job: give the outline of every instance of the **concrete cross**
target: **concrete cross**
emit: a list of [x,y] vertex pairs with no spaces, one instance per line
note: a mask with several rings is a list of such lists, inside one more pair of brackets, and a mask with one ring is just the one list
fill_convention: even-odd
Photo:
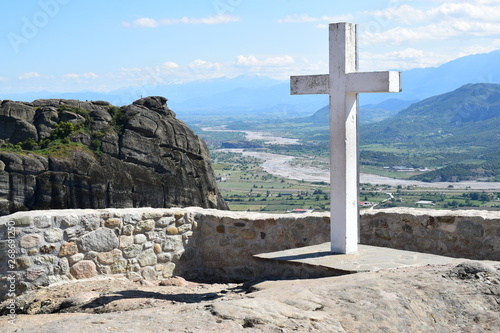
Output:
[[351,23],[335,23],[329,25],[329,75],[291,76],[291,95],[308,94],[329,94],[330,132],[330,175],[331,197],[331,251],[337,253],[349,253],[357,251],[359,232],[358,185],[359,179],[358,164],[357,119],[357,93],[394,92],[400,92],[400,72],[393,71],[377,72],[357,72],[357,52],[356,25]]

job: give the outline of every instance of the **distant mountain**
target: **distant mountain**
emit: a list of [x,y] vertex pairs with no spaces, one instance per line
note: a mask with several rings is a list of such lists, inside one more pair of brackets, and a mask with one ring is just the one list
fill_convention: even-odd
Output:
[[[438,169],[413,176],[413,179],[430,182],[437,181],[450,181],[477,180],[500,181],[500,84],[477,83],[464,85],[450,92],[430,97],[410,105],[392,117],[381,121],[360,126],[360,164],[373,166],[402,165],[414,167],[429,167]],[[301,118],[317,125],[324,124],[328,118],[328,108],[324,107],[312,116]],[[367,111],[360,108],[360,123]]]
[[[267,77],[246,75],[233,78],[220,78],[175,84],[124,88],[108,92],[78,92],[72,93],[40,92],[12,95],[0,94],[0,99],[30,101],[41,98],[60,98],[86,100],[106,100],[115,105],[126,105],[141,97],[159,95],[168,98],[170,107],[182,118],[204,115],[216,115],[247,114],[252,116],[256,114],[269,114],[284,118],[310,115],[328,103],[328,95],[312,95],[290,96],[288,80],[275,80]],[[471,55],[453,60],[440,66],[404,71],[402,78],[402,92],[394,94],[360,94],[360,104],[363,108],[373,110],[365,115],[361,112],[362,123],[385,118],[416,101],[457,89],[464,84],[473,83],[500,83],[500,50],[484,54]],[[366,122],[363,117],[369,117]]]
[[497,147],[500,143],[500,84],[493,84],[482,83],[478,84],[467,84],[451,92],[431,97],[415,103],[398,113],[395,117],[376,123],[366,125],[361,128],[362,135],[361,143],[396,143],[409,146],[421,145],[438,146],[464,146],[468,148],[476,147]]
[[[262,76],[245,75],[233,78],[221,78],[177,84],[148,87],[143,87],[143,94],[148,95],[161,95],[169,98],[169,105],[180,115],[206,114],[216,112],[220,114],[227,114],[231,112],[249,112],[253,111],[261,113],[269,112],[280,113],[291,116],[310,115],[323,106],[328,105],[328,97],[324,95],[312,95],[290,96],[289,80],[275,80]],[[360,94],[360,104],[363,108],[388,112],[399,111],[417,101],[454,90],[465,84],[472,83],[500,83],[500,50],[488,53],[472,55],[456,59],[440,66],[408,70],[403,72],[402,79],[403,92],[397,93],[375,94]],[[121,91],[109,93],[121,96],[125,94]],[[134,96],[131,100],[141,96]]]
[[[106,101],[111,100],[115,102],[121,100],[119,92],[106,92],[84,91],[68,93],[57,93],[45,91],[40,91],[38,92],[31,92],[19,94],[10,94],[6,95],[0,93],[0,100],[9,100],[31,102],[37,99],[72,99],[84,101],[93,101],[102,100]],[[115,103],[112,105],[118,105],[129,104],[135,99],[127,98],[126,100],[131,102],[123,103]]]
[[[413,103],[413,101],[405,101],[397,99],[391,99],[378,104],[372,104],[360,106],[358,112],[359,124],[366,124],[381,121],[392,117],[398,113],[402,109]],[[328,124],[329,118],[329,106],[327,105],[317,111],[312,115],[307,117],[294,118],[292,121],[295,122],[311,123],[318,126]]]
[[[301,114],[311,114],[320,107],[328,102],[328,97],[325,95],[315,95],[291,96],[288,81],[270,86],[256,84],[253,88],[234,85],[232,89],[214,94],[209,96],[200,96],[194,93],[190,99],[184,100],[179,100],[173,97],[168,105],[180,115],[189,114],[201,114],[226,115],[242,113],[273,113],[287,116]],[[172,96],[172,94],[165,93],[165,95]]]
[[92,92],[86,91],[71,93],[56,93],[47,91],[5,95],[0,93],[0,100],[6,99],[31,102],[36,99],[49,98],[57,98],[87,100],[105,100],[115,105],[126,105],[137,99],[148,96],[163,96],[167,98],[169,106],[181,119],[203,115],[236,115],[247,114],[251,116],[255,114],[268,114],[280,117],[296,116],[302,114],[311,114],[324,105],[328,103],[328,95],[316,95],[290,96],[289,80],[275,80],[268,77],[256,75],[245,75],[232,78],[227,77],[205,80],[193,81],[180,84],[174,84],[125,88],[107,92]]
[[404,71],[402,75],[402,92],[395,94],[361,94],[360,99],[362,105],[369,104],[377,104],[393,97],[403,100],[419,100],[454,90],[465,84],[472,83],[500,83],[500,50],[488,53],[471,55],[459,58],[436,67],[421,68]]
[[413,100],[403,100],[396,98],[392,98],[377,104],[366,104],[361,106],[362,108],[367,109],[379,109],[386,110],[390,112],[396,112],[401,110],[418,101],[417,99]]

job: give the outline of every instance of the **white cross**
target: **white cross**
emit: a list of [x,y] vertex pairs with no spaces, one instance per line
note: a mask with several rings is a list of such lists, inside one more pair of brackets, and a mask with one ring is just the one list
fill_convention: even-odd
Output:
[[351,23],[335,23],[329,25],[329,75],[291,76],[291,95],[306,94],[329,94],[330,134],[331,230],[331,251],[337,253],[349,253],[357,251],[359,232],[358,183],[359,174],[358,170],[357,93],[394,92],[400,92],[400,72],[393,71],[377,72],[357,72],[357,52],[356,25]]

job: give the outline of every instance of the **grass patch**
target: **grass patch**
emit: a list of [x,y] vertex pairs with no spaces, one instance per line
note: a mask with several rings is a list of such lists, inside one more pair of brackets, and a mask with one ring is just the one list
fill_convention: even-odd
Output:
[[7,152],[11,152],[20,155],[28,156],[29,153],[47,157],[62,158],[67,158],[71,156],[75,151],[80,151],[88,153],[89,155],[93,155],[93,152],[86,146],[80,143],[70,141],[68,142],[60,139],[56,139],[58,140],[51,141],[46,147],[38,149],[30,150],[25,150],[19,145],[13,145],[7,144],[0,147],[0,151]]
[[421,174],[423,172],[399,172],[391,171],[388,169],[370,166],[365,166],[361,165],[360,168],[361,172],[364,173],[372,174],[391,178],[402,179],[411,179],[409,178],[415,175]]

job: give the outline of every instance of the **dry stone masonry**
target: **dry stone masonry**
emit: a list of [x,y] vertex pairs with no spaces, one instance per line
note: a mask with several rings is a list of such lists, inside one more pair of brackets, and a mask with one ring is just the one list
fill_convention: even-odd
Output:
[[[123,274],[134,281],[163,279],[173,276],[182,276],[189,279],[217,282],[237,282],[268,278],[290,278],[335,275],[329,271],[319,271],[305,265],[281,267],[276,263],[256,259],[252,255],[324,243],[329,241],[329,213],[285,214],[272,214],[224,211],[191,207],[164,209],[142,208],[91,210],[60,210],[19,212],[0,218],[0,275],[4,280],[0,281],[0,293],[4,296],[7,275],[15,274],[16,292],[20,293],[33,287],[47,285],[70,279],[80,279],[109,274]],[[363,211],[361,218],[361,243],[463,258],[500,261],[500,212],[474,211],[443,211],[402,208]]]
[[389,209],[368,211],[361,215],[361,240],[362,244],[395,248],[405,250],[428,253],[460,258],[500,261],[500,212],[468,210],[455,211],[443,210],[434,210],[403,208],[393,208]]
[[[170,277],[175,274],[185,274],[175,266],[191,246],[193,230],[197,229],[197,223],[193,218],[193,212],[183,210],[141,209],[119,210],[109,209],[101,211],[87,210],[37,211],[19,213],[1,218],[2,238],[1,244],[2,254],[2,277],[6,276],[6,271],[15,271],[18,287],[21,291],[37,286],[47,285],[66,280],[90,278],[100,274],[125,274],[133,280],[154,280]],[[15,256],[9,256],[8,248],[15,249]],[[9,237],[9,230],[13,232],[15,238]],[[9,264],[14,263],[14,270]]]

